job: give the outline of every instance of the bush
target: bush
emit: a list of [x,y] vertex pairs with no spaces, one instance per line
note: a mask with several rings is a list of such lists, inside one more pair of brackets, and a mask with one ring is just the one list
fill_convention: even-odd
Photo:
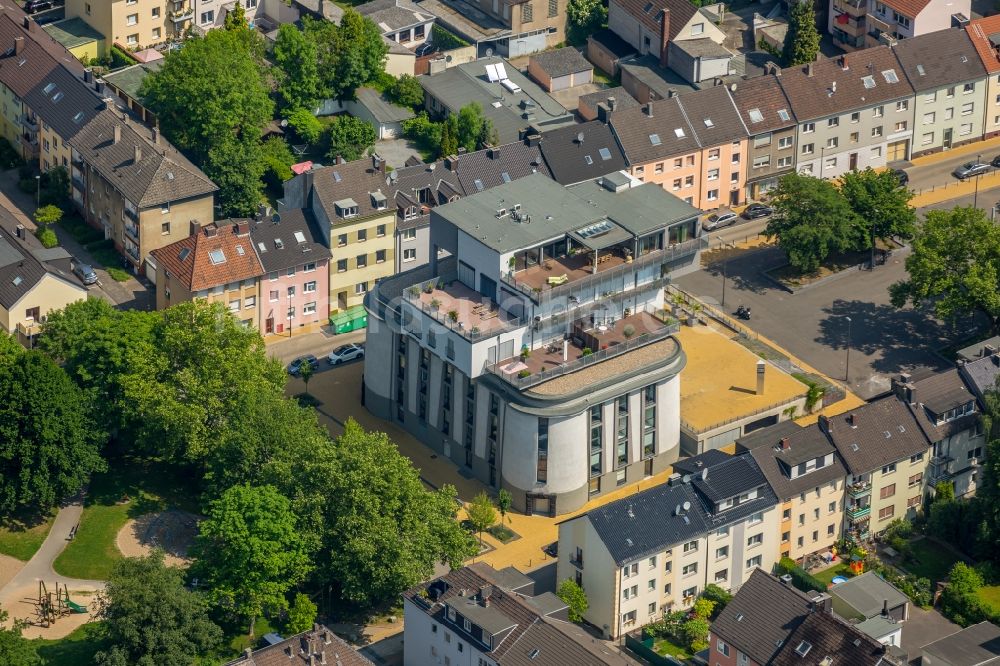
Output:
[[732,594],[715,584],[707,584],[702,594],[702,598],[711,601],[715,604],[709,619],[714,621],[716,617],[720,614],[732,599]]
[[138,62],[132,55],[116,46],[112,46],[110,50],[111,58],[111,64],[112,68],[119,68],[137,64]]
[[37,229],[36,236],[45,248],[52,248],[58,246],[58,239],[54,231],[47,227]]
[[804,592],[815,591],[824,591],[828,588],[824,582],[817,579],[796,564],[791,558],[783,557],[775,567],[776,571],[779,576],[783,574],[788,574],[792,576],[792,583],[795,587]]
[[321,121],[308,110],[304,109],[297,109],[288,114],[287,121],[290,128],[303,140],[310,144],[314,144],[318,142],[322,136],[324,127]]
[[7,139],[0,137],[0,166],[4,169],[10,169],[20,167],[26,164],[18,152]]
[[432,41],[440,50],[445,51],[464,47],[469,45],[468,43],[436,23],[432,27]]
[[399,105],[414,109],[422,105],[424,100],[424,92],[417,78],[411,75],[404,74],[393,81],[386,91],[387,95],[391,101]]
[[111,278],[118,282],[126,282],[131,278],[130,274],[126,271],[118,268],[112,267],[107,267],[106,270]]

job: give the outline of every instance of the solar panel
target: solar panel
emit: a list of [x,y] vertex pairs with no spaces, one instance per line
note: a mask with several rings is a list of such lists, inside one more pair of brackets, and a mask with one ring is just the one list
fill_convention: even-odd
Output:
[[599,150],[599,154],[602,160],[610,160],[611,156],[610,149],[601,147]]
[[588,239],[605,234],[613,229],[611,223],[605,220],[588,226],[577,231],[577,234],[582,238]]
[[759,108],[752,108],[748,111],[750,119],[753,123],[762,122],[764,118]]
[[509,78],[507,75],[504,64],[501,62],[495,64],[497,74],[500,80],[505,80]]
[[657,145],[661,145],[661,140],[659,136],[659,135],[654,133],[649,135],[649,139],[652,145],[656,146]]
[[485,66],[486,73],[488,78],[489,82],[498,82],[501,78],[498,73],[496,64],[490,63]]

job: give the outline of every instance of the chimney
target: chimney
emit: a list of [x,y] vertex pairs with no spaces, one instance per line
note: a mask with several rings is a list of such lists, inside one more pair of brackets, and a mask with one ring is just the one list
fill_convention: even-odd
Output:
[[607,101],[607,105],[610,111],[615,111],[617,106],[617,99],[613,96],[608,96]]
[[982,354],[984,357],[988,356],[992,356],[996,354],[997,350],[992,344],[987,344],[983,346]]
[[487,146],[487,155],[489,159],[494,160],[499,156],[499,152],[497,148],[491,145]]
[[681,474],[675,472],[669,475],[668,480],[668,486],[677,486],[681,485],[682,478]]
[[604,124],[608,124],[609,120],[609,116],[612,110],[609,106],[603,102],[599,102],[596,106],[597,114],[597,119]]
[[812,62],[808,62],[806,66],[806,74],[809,78],[813,76],[814,65]]
[[201,227],[200,223],[196,220],[190,220],[189,235],[194,235],[199,232]]
[[84,71],[83,79],[85,83],[90,84],[93,82],[93,72],[89,69]]
[[840,61],[839,63],[843,71],[849,70],[848,56],[845,54],[840,57]]
[[539,145],[541,140],[541,135],[535,132],[525,135],[525,144],[529,147],[535,147]]
[[160,135],[158,127],[152,127],[152,134],[151,138],[153,143],[157,145],[159,144],[159,139]]
[[781,450],[785,451],[789,449],[790,448],[789,441],[788,437],[782,437],[780,440],[780,446]]
[[115,102],[113,98],[109,97],[103,99],[104,105],[105,110],[113,110],[115,107]]
[[[23,49],[24,43],[24,38],[19,36],[20,37],[15,37],[14,42],[14,50],[15,54],[20,54]],[[27,17],[25,20],[28,21]]]
[[452,172],[456,171],[457,162],[458,158],[454,155],[450,155],[444,158],[444,164],[445,168]]
[[669,89],[668,90],[668,98],[673,98],[677,96],[677,92],[675,88],[671,88]]
[[822,432],[829,434],[829,418],[825,415],[819,415],[817,424]]
[[648,117],[653,117],[653,102],[649,100],[646,104],[645,108],[645,112]]
[[889,616],[889,612],[888,601],[886,598],[883,602],[883,606],[882,613],[883,617],[887,617]]
[[234,230],[237,236],[245,236],[249,234],[249,220],[243,219],[237,222],[234,226]]
[[247,662],[252,660],[252,648],[248,647],[244,649],[244,658]]
[[141,161],[142,157],[142,153],[141,148],[137,143],[134,147],[133,164],[136,164]]
[[764,392],[765,385],[766,363],[762,360],[758,360],[756,366],[756,394],[761,396]]
[[29,32],[33,30],[34,21],[26,15],[23,20],[23,27]]
[[214,222],[203,227],[206,237],[217,237],[218,227]]
[[667,68],[668,64],[669,30],[670,32],[670,10],[665,8],[662,12],[661,16],[660,35],[660,44],[659,63],[661,68]]
[[779,69],[776,63],[772,62],[773,61],[768,61],[765,65],[764,69],[766,74],[774,75],[778,73]]
[[105,82],[99,79],[95,79],[94,85],[94,89],[96,90],[99,95],[103,95],[105,87]]

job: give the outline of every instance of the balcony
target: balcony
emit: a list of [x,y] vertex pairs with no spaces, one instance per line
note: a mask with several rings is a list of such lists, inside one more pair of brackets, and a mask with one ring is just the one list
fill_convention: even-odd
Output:
[[867,481],[865,482],[860,482],[849,485],[847,491],[849,497],[855,499],[870,495],[871,491],[871,483]]
[[833,7],[836,11],[842,12],[848,14],[853,17],[862,17],[866,15],[868,6],[867,0],[834,0]]
[[169,13],[170,20],[174,23],[180,23],[192,19],[194,15],[194,9],[189,7],[187,8],[183,8]]
[[869,516],[871,511],[871,505],[866,505],[864,506],[849,506],[846,511],[848,517],[851,522],[855,522],[863,519]]
[[582,553],[580,554],[572,554],[570,557],[570,563],[579,569],[584,569],[584,561]]
[[71,181],[74,188],[82,192],[86,192],[86,188],[82,178],[74,174],[71,178]]
[[130,223],[126,221],[124,228],[127,234],[137,241],[139,240],[139,228],[137,224]]
[[19,119],[21,125],[32,132],[37,132],[38,130],[37,118],[31,117],[26,114],[22,114]]
[[662,250],[655,250],[633,259],[626,248],[600,252],[577,251],[572,255],[547,258],[540,264],[500,277],[503,283],[530,297],[536,303],[541,304],[562,296],[618,278],[652,265],[672,262],[695,254],[707,246],[706,238],[696,238],[669,246]]
[[837,30],[842,32],[850,38],[864,37],[866,33],[866,23],[864,17],[856,18],[846,13],[839,13],[834,20],[834,25]]
[[530,351],[527,355],[502,360],[486,367],[487,371],[501,378],[518,389],[524,389],[614,358],[668,338],[679,330],[679,324],[665,316],[662,311],[656,312],[651,308],[607,325],[601,324],[586,331],[580,323],[573,326],[572,340],[554,342]]
[[127,205],[123,210],[125,217],[135,222],[139,221],[138,211],[130,208]]
[[404,292],[405,300],[438,323],[458,333],[468,340],[475,341],[527,325],[527,320],[513,317],[503,310],[493,301],[458,281],[454,276],[441,276],[407,288]]

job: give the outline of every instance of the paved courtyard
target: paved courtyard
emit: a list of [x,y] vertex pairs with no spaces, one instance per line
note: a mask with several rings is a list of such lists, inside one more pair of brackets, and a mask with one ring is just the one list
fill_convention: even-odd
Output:
[[[843,381],[849,370],[850,389],[865,399],[889,390],[892,375],[924,367],[939,369],[947,366],[934,352],[967,335],[971,328],[969,321],[953,327],[940,324],[927,309],[895,309],[889,301],[888,286],[905,277],[904,254],[897,251],[886,266],[878,267],[874,273],[856,270],[794,294],[779,288],[760,274],[761,270],[781,264],[784,254],[774,247],[736,252],[726,264],[725,311],[732,313],[740,303],[752,309],[752,319],[746,325],[834,379]],[[710,303],[718,304],[722,300],[723,264],[718,262],[705,269],[678,279],[677,285]]]

